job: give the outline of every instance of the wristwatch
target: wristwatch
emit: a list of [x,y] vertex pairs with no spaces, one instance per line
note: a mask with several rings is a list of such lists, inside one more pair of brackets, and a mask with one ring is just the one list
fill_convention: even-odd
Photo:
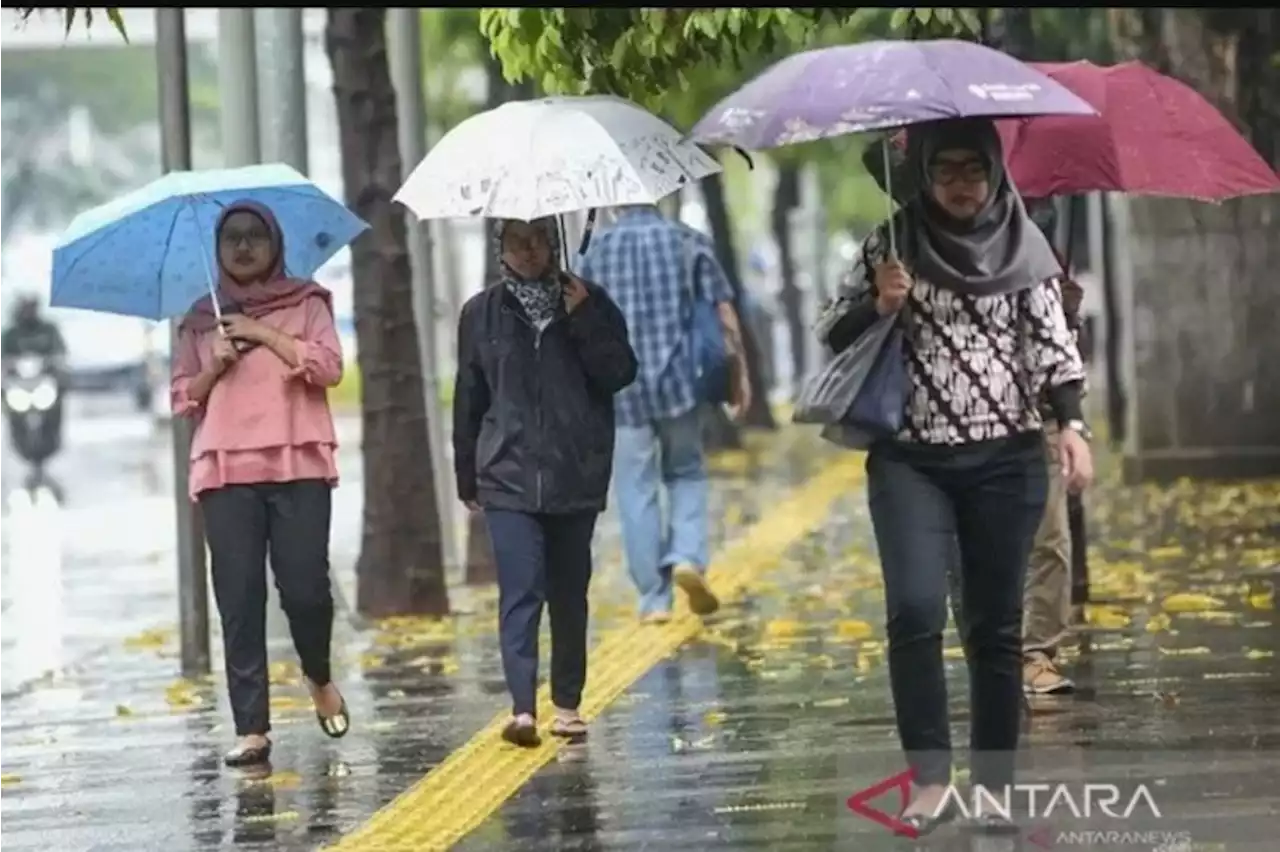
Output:
[[1062,424],[1062,428],[1074,431],[1081,435],[1087,441],[1091,441],[1093,436],[1091,431],[1085,421],[1077,419],[1067,421],[1065,424]]

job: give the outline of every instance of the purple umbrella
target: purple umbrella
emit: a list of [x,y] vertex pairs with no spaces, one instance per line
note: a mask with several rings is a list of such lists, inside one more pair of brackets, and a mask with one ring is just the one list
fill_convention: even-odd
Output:
[[1091,105],[1048,76],[1003,53],[977,44],[958,40],[878,41],[807,51],[778,62],[714,107],[695,127],[691,136],[700,143],[764,149],[848,134],[950,118],[982,116],[1097,115]]

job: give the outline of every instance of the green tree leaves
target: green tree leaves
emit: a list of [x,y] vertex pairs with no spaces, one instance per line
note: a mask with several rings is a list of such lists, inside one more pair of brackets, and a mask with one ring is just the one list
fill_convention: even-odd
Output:
[[78,17],[83,17],[86,28],[91,28],[96,11],[102,12],[124,40],[128,43],[128,37],[120,9],[115,7],[109,7],[97,9],[85,7],[38,7],[24,8],[20,7],[15,10],[24,23],[29,20],[32,15],[39,12],[55,12],[63,17],[66,34],[70,33],[74,24]]
[[975,37],[980,28],[976,10],[945,8],[708,8],[688,9],[666,8],[487,8],[480,10],[480,29],[510,82],[532,77],[549,94],[611,93],[627,97],[651,109],[660,110],[673,92],[684,92],[695,77],[714,71],[741,71],[759,64],[761,59],[825,44],[838,44],[840,35],[858,34]]

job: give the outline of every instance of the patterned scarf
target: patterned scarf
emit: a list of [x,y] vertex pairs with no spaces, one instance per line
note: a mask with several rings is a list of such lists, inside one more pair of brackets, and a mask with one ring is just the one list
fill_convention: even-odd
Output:
[[549,324],[560,308],[563,298],[558,271],[558,262],[560,258],[560,240],[558,224],[555,217],[544,217],[531,223],[543,230],[550,246],[553,262],[546,276],[539,279],[528,280],[521,277],[502,260],[502,237],[508,220],[496,220],[491,232],[493,240],[493,249],[496,253],[503,278],[502,282],[521,304],[533,324],[540,329]]

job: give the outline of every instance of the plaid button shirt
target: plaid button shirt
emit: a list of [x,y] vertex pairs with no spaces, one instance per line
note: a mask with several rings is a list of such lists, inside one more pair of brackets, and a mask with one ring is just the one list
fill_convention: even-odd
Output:
[[614,226],[594,235],[587,255],[579,260],[578,275],[603,287],[622,311],[639,364],[637,380],[614,397],[618,426],[639,426],[686,413],[698,405],[689,340],[695,280],[700,297],[716,302],[731,302],[734,294],[716,257],[710,237],[665,216],[654,208],[623,210]]

